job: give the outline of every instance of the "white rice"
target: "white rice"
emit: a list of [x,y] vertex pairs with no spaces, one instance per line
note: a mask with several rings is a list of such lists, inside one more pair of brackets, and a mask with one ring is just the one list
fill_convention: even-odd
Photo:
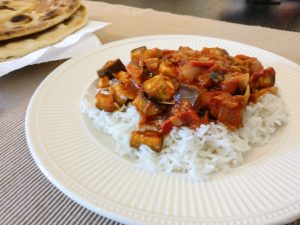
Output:
[[193,130],[186,127],[174,128],[171,132],[164,140],[164,145],[163,150],[159,153],[154,152],[147,145],[142,145],[138,150],[130,147],[129,143],[131,131],[137,130],[139,116],[134,106],[128,106],[124,112],[116,112],[110,113],[97,109],[94,104],[86,99],[83,101],[82,110],[92,120],[95,127],[101,129],[106,133],[112,136],[117,144],[116,151],[122,156],[134,161],[141,167],[151,171],[180,172],[187,173],[197,179],[207,179],[210,174],[216,172],[227,172],[232,166],[242,164],[244,153],[266,144],[279,127],[285,125],[288,117],[283,100],[278,96],[267,94],[260,98],[260,101],[256,104],[251,104],[247,106],[244,116],[244,127],[235,132],[231,132],[222,124],[211,123],[208,125],[202,125],[197,130]]

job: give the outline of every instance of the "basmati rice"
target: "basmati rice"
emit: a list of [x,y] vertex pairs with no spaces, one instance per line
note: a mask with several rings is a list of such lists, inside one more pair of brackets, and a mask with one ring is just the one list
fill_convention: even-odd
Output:
[[285,125],[288,119],[288,115],[283,101],[278,95],[266,94],[260,98],[259,102],[255,104],[249,104],[246,108],[244,115],[244,127],[234,132],[227,129],[224,125],[211,122],[209,125],[201,125],[196,131],[186,127],[174,128],[171,132],[164,140],[164,145],[163,150],[159,153],[154,152],[147,145],[142,145],[138,150],[130,147],[129,142],[131,132],[138,129],[139,115],[134,106],[127,106],[124,112],[119,111],[111,113],[100,110],[95,107],[93,103],[85,99],[82,105],[82,111],[87,114],[92,121],[94,126],[101,129],[115,140],[117,144],[116,150],[118,154],[137,163],[141,167],[151,171],[163,171],[168,173],[175,172],[187,173],[196,179],[207,179],[210,174],[217,172],[227,172],[232,166],[242,164],[244,153],[252,150],[256,147],[261,146],[266,144],[279,127]]

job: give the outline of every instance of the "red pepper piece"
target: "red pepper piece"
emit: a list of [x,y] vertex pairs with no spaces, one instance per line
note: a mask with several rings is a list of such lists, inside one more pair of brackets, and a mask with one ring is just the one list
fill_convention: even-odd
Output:
[[204,67],[208,68],[214,65],[215,65],[215,61],[214,60],[202,61],[194,60],[190,60],[189,62],[192,66],[199,67]]
[[193,129],[194,129],[198,128],[201,124],[205,124],[207,123],[207,119],[201,120],[197,113],[193,110],[192,109],[188,109],[185,111],[176,113],[176,114],[172,116],[163,123],[161,127],[161,131],[160,132],[165,135],[169,133],[172,129],[174,126],[178,127],[186,125],[187,126]]

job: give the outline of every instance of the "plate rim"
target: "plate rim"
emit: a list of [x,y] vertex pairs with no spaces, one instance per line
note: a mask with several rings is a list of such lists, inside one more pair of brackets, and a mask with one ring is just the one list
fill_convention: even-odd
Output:
[[[250,45],[234,41],[219,38],[203,36],[191,35],[178,35],[174,34],[172,35],[155,35],[143,36],[131,38],[124,39],[112,42],[105,44],[91,51],[77,56],[65,62],[56,68],[43,80],[35,91],[31,98],[26,110],[25,121],[25,134],[27,143],[31,154],[35,162],[39,168],[51,183],[66,195],[73,200],[78,203],[82,206],[102,216],[105,216],[117,221],[124,223],[137,224],[143,223],[144,224],[153,224],[137,219],[129,218],[120,214],[117,214],[108,210],[102,209],[98,207],[93,203],[84,199],[77,193],[76,193],[64,184],[60,183],[58,179],[50,172],[48,167],[41,159],[37,151],[35,151],[32,140],[32,135],[30,132],[30,122],[32,118],[30,116],[35,100],[45,85],[53,79],[54,79],[56,74],[72,65],[73,63],[78,62],[82,59],[90,55],[104,50],[113,47],[120,45],[127,44],[134,42],[141,41],[146,41],[155,39],[178,38],[212,39],[231,44],[235,44],[237,43],[245,47],[250,47],[254,50],[262,53],[266,53],[276,57],[289,66],[296,70],[300,70],[300,65],[288,59],[276,54],[266,50]],[[300,209],[299,212],[291,213],[287,216],[281,217],[281,221],[292,221],[300,218]],[[268,220],[266,224],[280,224],[280,221]],[[300,205],[300,200],[297,199],[298,205]]]

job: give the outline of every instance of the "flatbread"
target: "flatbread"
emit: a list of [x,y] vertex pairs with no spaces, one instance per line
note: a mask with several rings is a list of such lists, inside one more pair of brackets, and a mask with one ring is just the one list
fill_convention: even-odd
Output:
[[87,21],[87,11],[85,7],[81,6],[70,18],[55,26],[44,31],[34,34],[23,37],[17,38],[10,40],[0,42],[0,61],[3,61],[23,56],[38,49],[54,44],[58,42],[75,31],[84,26]]
[[0,0],[0,40],[6,40],[14,38],[31,34],[42,31],[63,21],[71,16],[80,6],[80,0]]

